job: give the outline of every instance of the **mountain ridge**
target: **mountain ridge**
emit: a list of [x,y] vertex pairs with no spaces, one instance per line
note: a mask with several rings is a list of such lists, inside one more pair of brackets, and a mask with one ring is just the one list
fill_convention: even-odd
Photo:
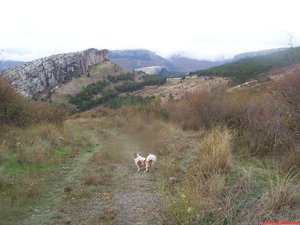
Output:
[[6,70],[2,72],[2,76],[8,77],[13,85],[17,87],[18,91],[23,95],[28,97],[33,96],[44,91],[48,88],[53,88],[56,86],[74,78],[79,77],[87,71],[89,66],[96,64],[103,61],[107,60],[108,51],[104,49],[105,50],[98,50],[93,48],[82,51],[77,52],[53,55],[51,56],[38,59],[22,64]]

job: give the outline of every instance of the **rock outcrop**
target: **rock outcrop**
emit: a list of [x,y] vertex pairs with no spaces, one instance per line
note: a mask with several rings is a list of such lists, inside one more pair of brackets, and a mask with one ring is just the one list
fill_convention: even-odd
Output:
[[16,66],[3,72],[3,75],[9,77],[12,83],[22,95],[30,97],[34,95],[42,92],[48,89],[50,89],[60,84],[65,83],[75,78],[79,77],[87,71],[89,66],[99,63],[106,60],[108,55],[108,51],[106,50],[88,49],[83,51],[79,52],[60,54],[35,60],[21,65]]

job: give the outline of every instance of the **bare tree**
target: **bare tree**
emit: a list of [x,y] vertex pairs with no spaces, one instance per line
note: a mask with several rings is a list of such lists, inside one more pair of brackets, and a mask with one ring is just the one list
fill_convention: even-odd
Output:
[[290,52],[289,56],[289,60],[292,64],[293,63],[296,61],[295,57],[294,42],[295,42],[294,35],[290,33],[285,34],[287,35],[287,43],[290,48],[289,50]]
[[292,48],[294,47],[294,38],[293,34],[289,33],[287,33],[287,37],[288,45],[291,49]]

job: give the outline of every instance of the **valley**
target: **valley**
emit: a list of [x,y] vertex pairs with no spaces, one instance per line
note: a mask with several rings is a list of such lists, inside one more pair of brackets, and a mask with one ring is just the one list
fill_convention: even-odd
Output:
[[[0,224],[10,225],[65,224],[91,225],[102,224],[163,224],[167,225],[180,224],[192,225],[201,224],[251,224],[258,225],[265,221],[300,221],[300,185],[300,141],[299,136],[300,68],[298,59],[273,65],[276,60],[285,59],[283,50],[236,62],[206,70],[196,71],[181,77],[166,77],[132,70],[117,64],[109,59],[106,50],[89,49],[84,51],[51,56],[9,69],[0,75]],[[145,155],[152,153],[158,157],[157,164],[147,173],[137,171],[133,157],[135,152]],[[255,63],[268,62],[260,67]]]

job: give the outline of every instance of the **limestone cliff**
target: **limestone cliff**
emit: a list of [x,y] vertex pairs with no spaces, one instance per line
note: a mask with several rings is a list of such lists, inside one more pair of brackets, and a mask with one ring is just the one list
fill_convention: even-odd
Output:
[[88,49],[83,51],[79,52],[55,55],[39,59],[20,65],[14,67],[3,72],[3,75],[9,77],[13,85],[16,86],[17,90],[22,94],[29,97],[42,92],[47,89],[51,89],[59,84],[66,83],[74,78],[78,78],[87,71],[89,66],[99,63],[107,59],[108,51],[106,50]]

